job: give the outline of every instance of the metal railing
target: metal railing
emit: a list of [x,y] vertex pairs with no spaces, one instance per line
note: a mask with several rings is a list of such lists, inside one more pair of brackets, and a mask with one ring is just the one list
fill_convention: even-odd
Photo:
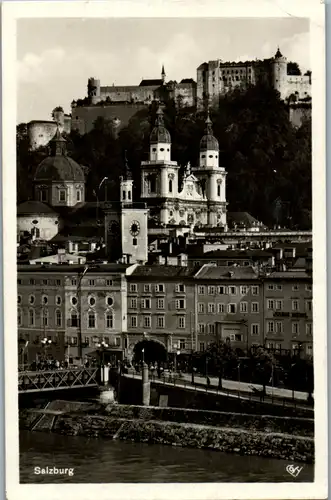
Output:
[[54,370],[37,371],[18,371],[18,389],[19,393],[27,393],[58,390],[98,386],[99,370],[98,366],[91,368],[78,368]]

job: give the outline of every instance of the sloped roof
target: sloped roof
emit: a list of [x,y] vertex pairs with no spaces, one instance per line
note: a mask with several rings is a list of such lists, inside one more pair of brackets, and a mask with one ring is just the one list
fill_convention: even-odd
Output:
[[53,208],[43,202],[30,200],[22,203],[18,205],[17,210],[17,215],[32,215],[36,214],[37,215],[50,214],[57,215],[57,213]]
[[140,83],[139,85],[140,87],[145,86],[159,86],[163,84],[163,80],[161,79],[143,79]]
[[255,280],[259,278],[258,272],[251,266],[215,266],[205,265],[196,273],[195,278],[200,279],[226,280],[236,280],[255,279]]
[[161,278],[165,278],[186,277],[193,276],[195,271],[186,267],[178,266],[151,265],[146,265],[142,266],[138,266],[131,275],[134,279],[136,277]]
[[[233,223],[240,224],[244,224],[247,226],[251,226],[255,225],[260,224],[260,222],[250,214],[247,212],[228,212],[227,214],[228,222]],[[266,228],[266,226],[262,224],[261,228]]]

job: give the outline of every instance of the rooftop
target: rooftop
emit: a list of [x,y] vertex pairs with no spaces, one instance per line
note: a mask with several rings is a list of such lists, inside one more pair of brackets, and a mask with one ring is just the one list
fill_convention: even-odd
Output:
[[133,277],[164,278],[187,277],[194,275],[195,271],[186,267],[178,266],[153,265],[152,265],[146,265],[142,266],[138,266],[133,272],[131,276]]
[[[47,272],[54,273],[61,273],[82,274],[85,269],[84,265],[53,264],[38,265],[22,265],[17,265],[18,273],[43,273]],[[108,263],[106,264],[96,264],[90,265],[87,269],[87,274],[92,274],[125,273],[127,269],[133,264],[124,264]]]
[[244,266],[246,267],[238,266],[211,266],[206,264],[202,266],[202,268],[195,273],[195,278],[200,279],[213,279],[217,280],[224,279],[236,280],[255,279],[255,280],[259,278],[258,272],[251,266]]

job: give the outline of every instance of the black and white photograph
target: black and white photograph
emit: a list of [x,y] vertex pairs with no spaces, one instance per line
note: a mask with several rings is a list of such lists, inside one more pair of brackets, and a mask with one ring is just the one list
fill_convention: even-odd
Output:
[[12,384],[6,395],[8,432],[18,447],[8,451],[7,462],[15,463],[17,486],[34,498],[38,487],[49,485],[42,498],[70,498],[63,487],[77,485],[77,498],[96,498],[99,484],[107,488],[109,498],[155,498],[230,498],[237,483],[240,494],[232,498],[250,498],[250,487],[267,485],[251,498],[322,498],[326,491],[326,334],[324,146],[324,65],[318,61],[324,50],[324,6],[312,0],[301,13],[293,1],[293,15],[275,6],[268,16],[265,2],[252,1],[249,16],[239,9],[227,15],[226,2],[213,14],[176,15],[177,2],[171,2],[171,15],[127,9],[117,15],[110,7],[117,2],[67,3],[62,12],[47,11],[47,2],[31,3],[29,15],[7,6],[8,32],[15,16],[15,44],[3,59],[14,56],[3,107],[10,116],[4,142],[4,232],[8,258],[5,262],[5,362]]

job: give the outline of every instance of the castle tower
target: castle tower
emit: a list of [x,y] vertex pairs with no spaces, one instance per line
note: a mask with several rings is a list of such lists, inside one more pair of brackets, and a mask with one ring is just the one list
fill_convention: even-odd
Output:
[[194,172],[197,178],[199,179],[203,189],[203,192],[208,202],[208,225],[213,226],[222,226],[226,228],[226,172],[224,168],[219,166],[219,144],[213,133],[211,120],[208,112],[206,123],[205,133],[200,142],[199,166]]
[[161,75],[162,83],[165,84],[166,77],[165,68],[164,70],[164,65],[162,65],[162,70]]
[[133,198],[133,183],[132,174],[130,169],[128,163],[126,152],[125,153],[125,173],[124,177],[121,177],[120,188],[120,199],[121,203],[130,204],[132,204]]
[[95,104],[100,101],[101,98],[100,81],[92,77],[88,79],[88,97],[90,101],[91,104]]
[[273,87],[280,93],[281,100],[286,97],[287,89],[287,58],[282,55],[280,51],[279,46],[273,60],[272,67],[273,71],[272,82]]

